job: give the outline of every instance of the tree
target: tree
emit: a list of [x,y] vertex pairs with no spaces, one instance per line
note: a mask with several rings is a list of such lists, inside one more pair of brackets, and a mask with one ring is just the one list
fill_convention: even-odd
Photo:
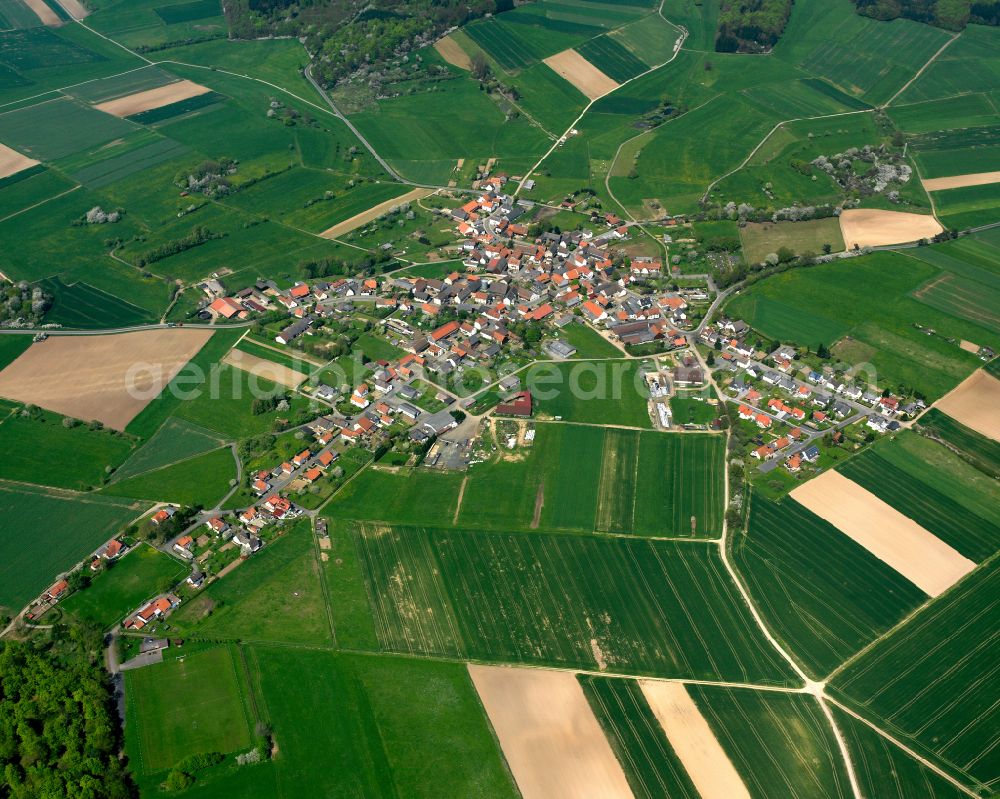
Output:
[[830,254],[832,250],[832,245],[829,243],[824,243],[822,246],[822,250],[824,254]]
[[821,342],[818,346],[816,353],[819,358],[824,360],[830,358],[830,353],[825,344]]

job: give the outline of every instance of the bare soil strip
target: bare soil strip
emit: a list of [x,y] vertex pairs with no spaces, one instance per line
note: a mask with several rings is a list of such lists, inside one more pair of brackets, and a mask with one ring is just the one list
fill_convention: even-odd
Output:
[[464,497],[464,495],[468,480],[468,476],[466,474],[461,484],[453,517],[452,525],[457,525],[460,511]]
[[307,375],[281,364],[235,349],[227,353],[222,362],[260,378],[291,388],[297,388],[303,381],[307,379]]
[[121,334],[89,336],[54,336],[46,341],[34,344],[0,373],[0,396],[16,401],[35,404],[52,411],[86,421],[97,419],[110,428],[122,430],[169,382],[211,337],[213,331],[205,329],[165,329],[139,331]]
[[124,96],[95,105],[95,109],[120,117],[125,117],[171,104],[210,92],[209,88],[194,83],[188,80],[181,80],[166,85]]
[[537,488],[533,517],[530,525],[531,529],[537,529],[539,525],[541,513],[544,505],[544,482],[541,482]]
[[433,193],[433,189],[421,189],[413,190],[406,194],[383,202],[369,209],[333,226],[319,234],[323,238],[334,239],[352,231],[381,216],[393,208],[408,202],[416,201]]
[[91,12],[77,0],[57,0],[60,6],[75,20],[81,20],[87,16]]
[[925,529],[859,485],[833,470],[828,471],[793,490],[790,496],[811,511],[833,525],[932,597],[939,595],[975,568],[976,564]]
[[946,177],[927,179],[921,181],[925,190],[933,191],[974,186],[986,185],[1000,182],[1000,171],[992,171],[990,172],[972,173]]
[[550,68],[577,88],[591,100],[596,99],[618,88],[620,84],[602,72],[576,51],[572,49],[568,49],[542,60]]
[[439,40],[434,44],[434,48],[442,57],[447,62],[459,68],[466,70],[471,70],[472,64],[470,57],[450,35]]
[[43,25],[52,26],[62,25],[62,21],[51,8],[49,8],[43,0],[24,0],[25,3],[39,19]]
[[979,349],[979,345],[964,339],[960,341],[960,348],[965,351],[974,354],[978,353]]
[[632,794],[620,765],[605,737],[574,674],[540,669],[470,665],[468,669],[499,740],[501,747],[524,799],[632,799]]
[[671,746],[681,761],[702,799],[750,799],[750,795],[741,778],[683,684],[678,683],[640,680],[640,688],[664,731]]
[[0,178],[4,178],[24,170],[39,163],[38,161],[30,158],[0,143]]
[[929,215],[873,209],[847,209],[840,214],[840,225],[846,248],[893,245],[912,242],[925,238],[930,238],[943,231],[942,227],[935,217]]
[[978,370],[949,393],[937,401],[934,406],[961,423],[981,434],[996,441],[1000,440],[1000,381],[982,370]]

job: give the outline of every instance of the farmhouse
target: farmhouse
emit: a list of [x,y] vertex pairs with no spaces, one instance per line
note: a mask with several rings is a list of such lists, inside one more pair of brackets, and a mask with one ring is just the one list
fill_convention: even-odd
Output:
[[532,397],[530,391],[521,391],[510,400],[501,403],[496,406],[496,413],[503,415],[509,415],[521,417],[530,417],[532,414]]

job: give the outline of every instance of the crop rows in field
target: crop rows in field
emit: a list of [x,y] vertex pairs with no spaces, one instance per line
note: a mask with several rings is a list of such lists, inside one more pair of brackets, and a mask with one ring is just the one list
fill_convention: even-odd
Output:
[[995,622],[1000,611],[1000,563],[994,560],[978,569],[955,588],[884,639],[835,678],[831,687],[852,706],[863,709],[867,718],[880,719],[886,729],[925,752],[930,752],[951,764],[969,781],[992,782],[1000,771],[1000,743],[995,730],[995,710],[1000,702],[1000,629]]
[[150,125],[173,119],[194,111],[203,109],[223,102],[226,98],[222,95],[215,92],[208,92],[180,101],[126,117],[131,121],[143,124]]
[[79,282],[68,285],[64,284],[59,276],[40,281],[41,287],[53,296],[53,307],[45,318],[49,322],[56,322],[70,328],[95,328],[118,327],[133,325],[149,320],[151,314],[144,309],[86,283]]
[[934,196],[937,212],[942,224],[951,229],[964,230],[1000,221],[1000,183],[951,189],[935,192]]
[[13,111],[0,115],[0,140],[9,145],[38,160],[50,160],[60,158],[126,135],[135,129],[134,125],[111,115],[103,113],[69,98],[60,98]]
[[376,523],[357,523],[354,534],[382,649],[393,651],[480,659],[490,661],[534,663],[671,676],[780,683],[790,678],[788,670],[760,634],[724,568],[716,548],[708,544],[596,538],[559,534],[524,535],[390,526]]
[[591,707],[621,765],[636,799],[656,799],[661,796],[675,799],[698,799],[699,795],[674,751],[671,747],[661,726],[648,704],[638,683],[632,680],[580,675],[578,678]]
[[649,66],[614,39],[606,35],[586,41],[575,49],[588,61],[617,82],[622,83],[648,70]]
[[505,25],[500,20],[489,20],[463,28],[465,33],[505,69],[518,69],[529,65],[538,59],[529,44],[515,33],[518,29]]
[[159,468],[219,447],[223,443],[216,434],[185,421],[171,418],[114,473],[113,481],[117,481]]
[[756,496],[752,498],[747,532],[734,537],[733,559],[761,612],[805,667],[814,675],[824,675],[892,626],[925,599],[925,595],[911,583],[837,529],[789,498],[775,504]]
[[928,480],[919,480],[913,475],[898,469],[873,450],[869,450],[851,459],[838,468],[840,472],[884,501],[969,558],[981,561],[1000,549],[1000,527],[972,511],[957,498],[958,487],[950,486],[938,477],[929,473]]
[[160,138],[138,148],[117,156],[89,164],[73,173],[75,179],[93,188],[102,187],[183,155],[190,150],[187,146],[166,138]]

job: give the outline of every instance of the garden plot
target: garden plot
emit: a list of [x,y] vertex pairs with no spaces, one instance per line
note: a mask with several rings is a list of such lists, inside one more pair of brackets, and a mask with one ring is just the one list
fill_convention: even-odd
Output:
[[846,209],[840,215],[841,230],[846,248],[880,246],[907,243],[934,236],[943,231],[943,227],[933,216],[920,214],[872,209]]
[[470,674],[499,740],[502,750],[524,799],[632,799],[633,795],[621,767],[590,708],[584,693],[573,673],[534,669],[482,666],[469,664]]
[[211,337],[212,330],[181,329],[140,331],[114,335],[82,336],[59,336],[35,344],[0,373],[0,396],[35,405],[82,420],[98,420],[109,427],[121,430],[156,396]]
[[592,101],[618,88],[620,84],[602,72],[573,49],[568,49],[547,58],[543,60],[550,68],[578,89]]
[[1000,414],[996,413],[1000,405],[1000,381],[980,369],[964,381],[956,388],[935,403],[935,407],[942,411],[962,424],[995,441],[1000,441]]
[[24,155],[0,143],[0,179],[8,177],[35,165],[39,162]]
[[922,184],[925,190],[933,191],[991,184],[1000,182],[1000,171],[991,171],[987,172],[973,173],[936,178],[923,179]]
[[703,799],[750,799],[750,795],[739,774],[716,738],[712,730],[682,683],[641,681],[640,685],[646,699],[660,723],[670,743],[698,791]]
[[224,357],[223,362],[256,377],[291,388],[296,388],[307,379],[307,375],[284,365],[239,350],[233,349]]
[[839,473],[831,470],[793,490],[790,496],[815,514],[833,525],[912,582],[931,597],[938,596],[974,569],[976,564],[874,495]]
[[166,106],[211,92],[207,87],[201,86],[189,80],[181,80],[166,85],[138,92],[101,103],[93,106],[101,111],[122,118]]

